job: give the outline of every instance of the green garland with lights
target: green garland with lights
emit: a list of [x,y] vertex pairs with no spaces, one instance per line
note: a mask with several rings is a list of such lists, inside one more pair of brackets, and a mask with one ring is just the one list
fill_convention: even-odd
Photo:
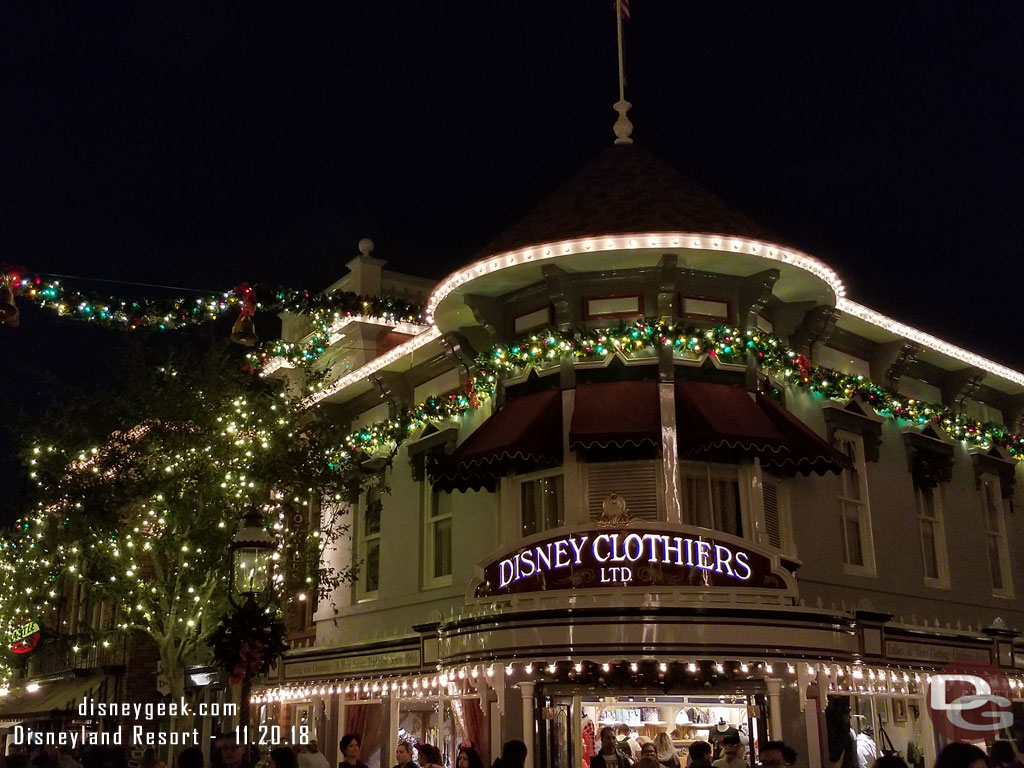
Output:
[[675,358],[695,360],[707,354],[729,364],[746,365],[751,355],[760,371],[771,376],[781,385],[807,390],[816,395],[835,400],[860,399],[882,416],[906,421],[921,426],[933,421],[954,438],[978,447],[1001,446],[1019,460],[1024,459],[1024,436],[996,422],[981,423],[948,406],[926,402],[898,394],[865,377],[810,365],[809,361],[773,335],[757,330],[744,331],[727,327],[703,329],[652,320],[644,320],[611,328],[563,331],[554,329],[528,334],[511,344],[495,346],[478,357],[478,366],[508,374],[519,372],[529,365],[555,364],[565,355],[579,362],[601,360],[613,352],[629,357],[655,357],[662,347],[670,347]]
[[18,269],[0,266],[0,285],[11,291],[15,301],[27,301],[64,317],[105,327],[126,330],[177,330],[196,327],[250,308],[256,311],[271,313],[285,312],[304,317],[312,329],[301,341],[292,343],[281,340],[266,342],[247,356],[252,371],[260,370],[277,357],[291,366],[307,365],[320,357],[330,345],[330,327],[348,317],[364,316],[391,323],[422,323],[422,309],[419,305],[394,297],[363,296],[344,291],[318,292],[271,286],[241,284],[231,291],[202,297],[158,299],[126,299],[70,288],[62,282]]
[[[286,488],[285,497],[267,505],[282,552],[324,543],[296,540],[286,524],[286,504],[327,497],[342,502],[361,464],[369,457],[392,459],[403,442],[425,424],[456,418],[481,406],[494,392],[499,377],[535,366],[555,365],[567,356],[579,362],[604,360],[609,354],[654,358],[666,346],[680,359],[700,360],[705,354],[737,366],[751,361],[779,384],[833,399],[859,398],[884,416],[923,425],[934,421],[953,437],[979,447],[1000,445],[1018,460],[1024,459],[1024,438],[1000,424],[977,422],[948,407],[905,398],[865,378],[814,366],[771,334],[724,327],[707,330],[656,321],[642,321],[605,329],[536,332],[482,353],[464,388],[428,399],[396,416],[358,430],[339,441],[322,420],[308,420],[296,403],[284,399],[255,408],[243,398],[235,399],[215,417],[219,429],[198,439],[191,425],[152,422],[115,435],[105,445],[74,453],[51,446],[34,446],[31,471],[48,499],[32,514],[20,520],[13,534],[0,538],[0,624],[7,631],[27,616],[39,616],[55,609],[60,589],[69,579],[81,581],[96,591],[130,599],[120,606],[116,626],[89,639],[95,643],[109,642],[109,635],[142,629],[168,608],[152,594],[153,565],[145,554],[157,545],[174,546],[174,576],[182,601],[192,603],[199,617],[216,594],[223,594],[226,574],[219,575],[215,584],[194,581],[205,568],[220,569],[230,536],[223,514],[254,495],[253,463],[274,444],[291,459],[261,471],[259,486]],[[197,471],[221,501],[222,515],[218,523],[195,528],[189,544],[167,537],[170,509],[179,501],[161,493],[157,475],[185,478]],[[152,494],[126,499],[120,494],[126,482],[141,479],[151,485]],[[109,586],[120,579],[132,584],[125,593]],[[202,634],[199,625],[187,627],[194,644]],[[218,473],[215,484],[203,472],[212,468]],[[136,475],[127,478],[126,465]]]

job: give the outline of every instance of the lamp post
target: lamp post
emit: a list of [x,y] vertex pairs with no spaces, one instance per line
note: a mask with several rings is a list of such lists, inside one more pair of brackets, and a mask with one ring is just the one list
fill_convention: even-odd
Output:
[[229,599],[233,606],[240,609],[244,605],[253,604],[266,609],[271,597],[269,568],[275,544],[274,537],[263,528],[262,517],[258,511],[251,509],[245,516],[242,523],[233,538],[231,546],[232,568],[232,578],[229,587]]
[[[264,528],[261,514],[254,507],[245,516],[231,543],[232,574],[228,592],[229,600],[238,612],[260,613],[267,608],[272,596],[270,570],[270,564],[275,545],[274,537]],[[252,675],[246,662],[242,680],[238,724],[247,729],[250,724],[250,701],[252,686]]]

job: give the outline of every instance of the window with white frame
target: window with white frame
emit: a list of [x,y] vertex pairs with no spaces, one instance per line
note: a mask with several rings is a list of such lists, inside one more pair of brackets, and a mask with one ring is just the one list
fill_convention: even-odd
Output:
[[840,523],[844,568],[846,572],[861,575],[875,575],[875,569],[864,449],[862,436],[837,429],[835,436],[837,448],[851,460],[851,468],[843,470],[839,477],[839,495]]
[[379,588],[380,574],[380,540],[382,503],[381,480],[373,479],[366,491],[365,498],[357,525],[358,541],[358,552],[360,572],[357,587],[358,599],[376,599]]
[[986,474],[981,477],[981,491],[987,550],[994,596],[1013,597],[1013,587],[1009,559],[1009,553],[1002,496],[999,480],[995,475]]
[[743,512],[738,471],[736,467],[683,463],[680,470],[683,521],[687,524],[706,528],[740,537],[744,536]]
[[922,553],[924,582],[927,586],[945,588],[950,587],[946,544],[944,531],[941,486],[929,487],[918,486],[916,490],[919,526]]
[[520,498],[520,535],[525,537],[563,526],[565,521],[563,475],[559,472],[536,476],[528,476],[519,480]]
[[424,583],[427,588],[445,586],[452,583],[452,527],[451,494],[435,492],[428,487],[425,520],[425,555],[424,559],[425,571]]

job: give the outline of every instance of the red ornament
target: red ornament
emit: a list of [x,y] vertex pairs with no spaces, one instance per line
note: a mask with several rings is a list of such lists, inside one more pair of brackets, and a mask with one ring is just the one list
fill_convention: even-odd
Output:
[[475,387],[475,379],[471,376],[465,381],[465,389],[470,406],[472,409],[476,409],[480,407],[481,401]]
[[811,375],[810,362],[804,355],[800,354],[796,356],[796,363],[802,380],[806,382],[810,381]]

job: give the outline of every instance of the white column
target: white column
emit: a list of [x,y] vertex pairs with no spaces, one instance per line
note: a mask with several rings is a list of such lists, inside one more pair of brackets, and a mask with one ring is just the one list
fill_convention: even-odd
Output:
[[576,460],[576,455],[569,448],[569,432],[574,411],[576,389],[562,390],[562,431],[563,453],[563,496],[565,504],[565,525],[582,524],[588,520],[587,511],[584,506],[584,493],[581,463]]
[[781,706],[781,696],[782,680],[778,678],[766,678],[766,683],[768,703],[769,725],[769,737],[773,740],[784,740],[786,735],[782,729]]
[[522,707],[523,741],[527,748],[527,766],[537,763],[535,752],[534,725],[534,695],[535,681],[521,681],[519,685],[522,698]]
[[400,689],[397,688],[390,691],[389,706],[389,724],[390,732],[386,741],[387,747],[389,751],[387,755],[382,758],[381,765],[388,765],[394,757],[397,747],[399,738],[398,734],[400,723]]
[[679,484],[677,430],[674,400],[674,382],[663,382],[658,385],[661,422],[662,470],[661,491],[667,522],[678,524],[682,523],[681,502]]

